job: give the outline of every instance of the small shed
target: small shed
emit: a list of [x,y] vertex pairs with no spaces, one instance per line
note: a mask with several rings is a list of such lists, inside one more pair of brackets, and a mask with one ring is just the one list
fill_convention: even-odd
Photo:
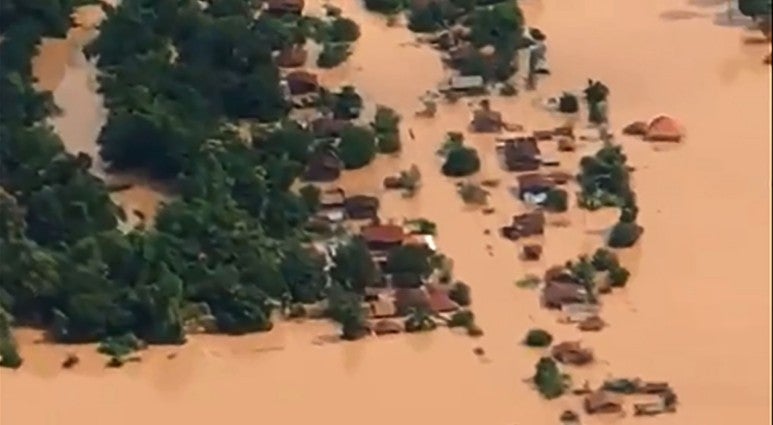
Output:
[[586,397],[584,401],[584,407],[587,413],[592,415],[595,414],[609,414],[622,412],[622,399],[618,396],[614,394],[599,390],[588,395]]
[[294,46],[287,47],[280,51],[275,60],[278,67],[285,68],[296,68],[304,65],[308,57],[307,51],[301,45],[292,45]]
[[303,11],[305,4],[304,0],[268,0],[266,3],[266,11],[273,14],[280,15],[288,14],[301,15]]
[[339,179],[343,166],[342,162],[332,150],[325,149],[314,152],[310,157],[303,175],[303,180],[310,182],[329,182]]
[[673,142],[680,142],[683,136],[683,132],[681,124],[673,118],[665,115],[660,115],[652,120],[648,125],[644,139],[648,141]]
[[526,193],[535,196],[546,194],[555,186],[553,181],[540,173],[531,173],[527,174],[524,174],[517,177],[519,199],[524,200]]
[[387,224],[384,225],[371,225],[362,227],[361,231],[361,235],[371,250],[385,251],[398,246],[401,246],[406,236],[402,226]]
[[346,199],[344,207],[347,215],[350,219],[361,220],[373,219],[377,218],[378,211],[380,204],[378,198],[366,195],[354,195]]
[[395,304],[399,315],[405,315],[409,313],[411,309],[416,309],[430,311],[431,309],[428,296],[423,288],[399,288],[395,290]]
[[303,95],[316,92],[321,88],[316,74],[302,70],[297,71],[294,71],[288,74],[285,78],[291,95]]
[[565,341],[554,346],[551,350],[551,355],[558,361],[565,364],[580,366],[588,364],[594,361],[593,351],[588,348],[582,347],[578,341]]

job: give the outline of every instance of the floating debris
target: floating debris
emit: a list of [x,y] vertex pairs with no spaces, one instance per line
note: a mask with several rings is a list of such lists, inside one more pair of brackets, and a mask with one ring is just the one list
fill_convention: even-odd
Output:
[[65,359],[62,363],[62,367],[66,369],[69,369],[77,365],[80,361],[79,357],[76,354],[72,353],[68,353]]

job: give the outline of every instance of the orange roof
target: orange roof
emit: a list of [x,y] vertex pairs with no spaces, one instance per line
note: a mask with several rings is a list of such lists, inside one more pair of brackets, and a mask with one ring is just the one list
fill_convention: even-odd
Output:
[[644,140],[657,141],[671,141],[676,142],[680,141],[683,136],[682,127],[675,119],[665,115],[661,115],[653,119],[648,125]]
[[388,225],[378,225],[366,226],[361,229],[361,236],[368,242],[395,243],[399,243],[403,241],[405,237],[404,229],[400,226],[387,224]]

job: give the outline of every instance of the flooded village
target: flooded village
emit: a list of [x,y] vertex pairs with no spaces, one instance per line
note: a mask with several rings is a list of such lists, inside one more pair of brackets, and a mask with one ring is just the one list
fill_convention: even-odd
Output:
[[[522,0],[517,3],[479,2],[480,16],[453,2],[392,2],[385,0],[268,0],[260,13],[309,17],[308,35],[271,53],[281,75],[279,90],[291,108],[283,121],[267,124],[255,119],[233,120],[237,138],[255,150],[303,159],[288,188],[310,207],[303,225],[302,251],[325,272],[282,270],[287,279],[313,280],[326,289],[321,297],[302,284],[266,301],[274,307],[264,332],[216,333],[225,323],[216,306],[185,317],[185,345],[152,345],[130,354],[101,355],[106,344],[44,342],[41,331],[24,326],[13,330],[24,363],[19,369],[0,369],[0,424],[77,424],[108,417],[113,423],[245,421],[255,416],[278,423],[333,421],[341,423],[624,424],[648,421],[660,424],[764,423],[770,415],[770,103],[769,38],[738,10],[728,10],[724,2],[673,0],[645,2]],[[61,113],[49,121],[69,152],[89,154],[91,172],[106,181],[112,199],[123,211],[121,230],[162,228],[175,232],[166,208],[196,189],[171,179],[109,166],[101,133],[109,117],[104,95],[121,97],[99,88],[98,60],[83,53],[104,16],[98,5],[80,8],[66,39],[45,38],[31,64],[39,90],[50,90]],[[511,39],[495,30],[509,27],[522,14],[523,34]],[[742,146],[743,165],[729,160],[729,145]],[[219,182],[217,167],[202,170],[201,178]],[[277,215],[291,217],[297,212],[289,201]],[[249,197],[249,178],[233,174]],[[470,15],[496,28],[485,33]],[[241,248],[245,246],[214,238],[215,244]],[[118,358],[121,368],[104,367]],[[212,159],[222,154],[213,142]]]

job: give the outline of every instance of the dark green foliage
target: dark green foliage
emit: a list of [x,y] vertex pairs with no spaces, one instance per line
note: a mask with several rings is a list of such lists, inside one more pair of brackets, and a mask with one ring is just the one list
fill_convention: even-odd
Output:
[[475,316],[471,311],[467,310],[460,310],[453,313],[451,317],[447,323],[448,327],[462,327],[466,328],[475,324]]
[[531,329],[526,335],[524,339],[524,344],[530,347],[549,347],[553,340],[553,336],[548,332],[544,330],[540,329]]
[[377,136],[377,144],[378,152],[384,154],[391,154],[399,152],[401,149],[401,142],[400,137],[398,133],[385,133]]
[[355,42],[360,36],[360,30],[358,24],[354,21],[348,18],[342,18],[340,17],[335,19],[331,22],[329,31],[330,41],[335,43],[346,42]]
[[429,276],[433,269],[430,263],[430,259],[432,255],[431,251],[425,247],[420,245],[402,245],[390,250],[387,255],[387,261],[383,268],[384,273],[420,276],[420,277],[425,278]]
[[299,190],[299,194],[305,205],[307,209],[311,212],[315,212],[320,208],[321,191],[317,186],[309,184],[302,186]]
[[609,88],[600,81],[588,80],[588,84],[584,91],[585,96],[587,101],[589,105],[597,104],[606,101],[610,93]]
[[434,32],[441,28],[444,24],[444,18],[442,9],[438,1],[431,1],[419,7],[410,10],[408,27],[411,31],[421,33],[429,33]]
[[478,171],[480,168],[481,163],[476,150],[473,148],[463,146],[451,149],[448,153],[442,167],[442,171],[444,175],[452,177],[462,177],[470,175]]
[[325,264],[325,257],[309,248],[305,248],[297,244],[293,244],[284,250],[282,259],[280,265],[280,269],[282,276],[288,287],[292,300],[302,303],[311,303],[317,301],[323,297],[323,291],[326,285],[326,278],[324,270]]
[[432,331],[437,328],[437,325],[428,312],[421,309],[413,309],[408,316],[405,322],[405,331],[411,333]]
[[346,340],[354,340],[362,338],[368,334],[367,324],[361,306],[360,308],[361,298],[356,294],[347,290],[336,284],[331,287],[328,294],[329,305],[328,314],[329,317],[340,324],[342,329],[342,338]]
[[632,247],[637,241],[643,232],[643,228],[635,223],[620,221],[614,225],[611,231],[607,242],[610,247],[615,248],[625,248]]
[[359,237],[355,237],[347,243],[337,248],[333,261],[334,265],[331,271],[331,277],[345,287],[359,292],[363,290],[365,286],[376,282],[378,277],[377,268],[373,261],[365,241]]
[[345,44],[341,44],[325,43],[317,59],[317,66],[321,68],[334,68],[347,60],[351,53],[349,46]]
[[622,266],[618,266],[611,269],[610,268],[608,278],[609,278],[609,282],[612,287],[624,287],[627,283],[630,277],[630,272]]
[[767,15],[771,15],[771,0],[738,0],[738,7],[741,13],[745,16],[753,18],[758,18]]
[[533,381],[541,395],[547,399],[553,399],[563,395],[566,386],[562,375],[557,365],[553,359],[549,357],[542,357],[536,365],[536,370]]
[[344,86],[338,93],[334,93],[332,97],[332,103],[331,108],[336,119],[356,119],[358,118],[363,107],[363,99],[353,86]]
[[599,271],[608,271],[613,270],[619,267],[619,261],[616,254],[611,251],[604,248],[599,248],[594,252],[592,259],[592,263],[594,268]]
[[339,157],[343,162],[346,169],[359,169],[371,163],[375,156],[376,150],[375,135],[369,128],[352,126],[345,129],[341,132],[341,140],[338,147]]
[[401,143],[399,131],[400,116],[392,109],[378,104],[373,124],[372,125],[376,134],[378,140],[377,144],[379,153],[395,153],[401,151]]
[[548,211],[557,212],[563,212],[567,211],[568,207],[568,194],[564,189],[554,188],[547,192],[547,196],[545,202],[544,200],[543,205]]
[[101,341],[97,349],[98,352],[116,358],[122,358],[134,352],[144,348],[144,343],[131,333],[129,333],[115,337],[108,337]]
[[576,96],[568,93],[564,93],[559,99],[559,103],[558,108],[560,112],[565,113],[577,113],[579,110],[579,102]]
[[11,317],[1,305],[0,307],[0,367],[16,369],[22,365],[23,360],[18,352],[18,348],[15,340],[10,328],[11,324]]
[[471,291],[469,285],[460,281],[456,281],[449,292],[449,298],[456,303],[461,306],[465,307],[471,305]]
[[580,162],[581,171],[578,177],[578,181],[582,191],[579,197],[580,206],[591,210],[606,206],[621,206],[625,201],[633,196],[630,187],[630,174],[627,168],[627,158],[620,145],[606,145],[593,156],[584,156]]
[[393,14],[399,11],[403,8],[404,2],[403,0],[365,0],[365,6],[368,10],[385,14]]

